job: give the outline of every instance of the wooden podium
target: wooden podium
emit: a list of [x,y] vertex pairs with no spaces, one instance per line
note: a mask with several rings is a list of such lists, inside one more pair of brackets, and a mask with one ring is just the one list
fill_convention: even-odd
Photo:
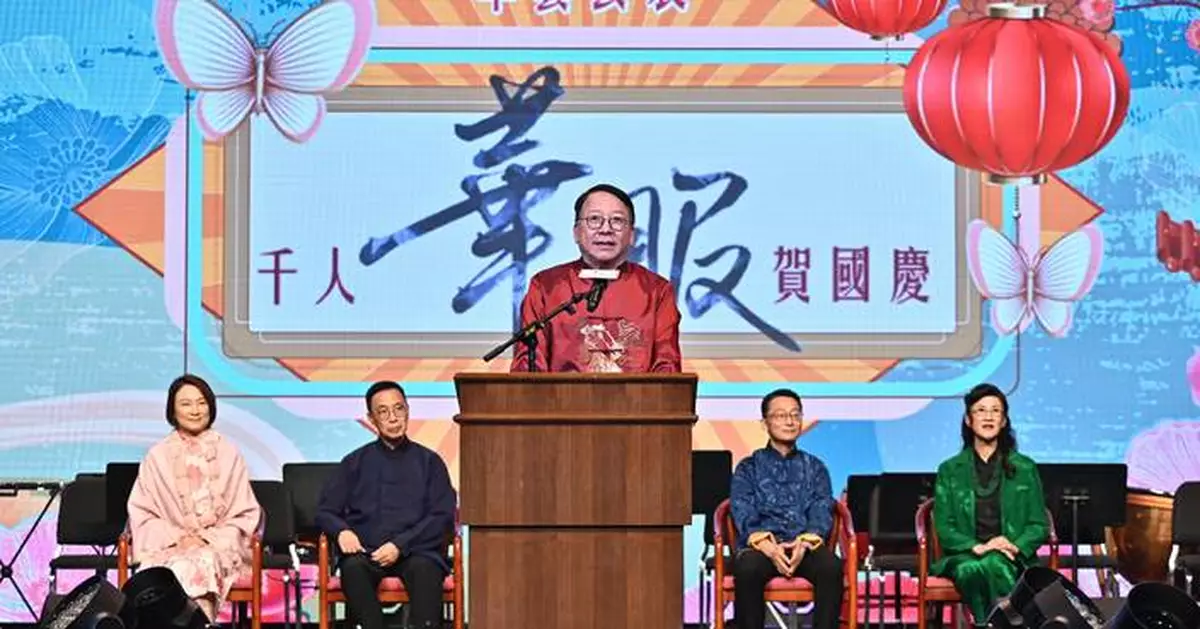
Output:
[[469,527],[468,579],[469,619],[471,629],[610,629],[614,628],[675,629],[682,627],[683,559],[683,527],[691,522],[691,456],[697,382],[695,374],[463,373],[455,377],[459,405],[461,521]]

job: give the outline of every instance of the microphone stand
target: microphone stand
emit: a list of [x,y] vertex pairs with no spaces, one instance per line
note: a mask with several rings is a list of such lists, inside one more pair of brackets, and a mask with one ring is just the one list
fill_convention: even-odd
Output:
[[592,290],[576,293],[566,301],[539,319],[531,323],[500,345],[496,347],[483,356],[484,362],[489,362],[519,342],[524,344],[527,352],[528,360],[528,371],[533,372],[537,371],[536,359],[537,333],[548,326],[555,317],[565,311],[573,314],[575,310],[575,305],[587,299]]

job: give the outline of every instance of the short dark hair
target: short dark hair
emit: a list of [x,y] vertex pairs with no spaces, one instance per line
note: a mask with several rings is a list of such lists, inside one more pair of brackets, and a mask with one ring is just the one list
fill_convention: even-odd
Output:
[[633,201],[629,194],[612,184],[602,183],[593,186],[584,192],[576,199],[574,207],[576,222],[582,218],[582,212],[584,204],[589,196],[597,192],[604,192],[614,196],[626,207],[629,212],[630,224],[635,223],[635,210]]
[[175,416],[174,405],[179,391],[186,385],[192,385],[198,389],[208,405],[210,417],[206,428],[211,427],[216,420],[217,409],[215,395],[210,385],[201,377],[191,374],[184,374],[173,381],[168,388],[166,407],[166,418],[171,427],[178,427],[178,422]]
[[761,414],[763,419],[767,418],[770,403],[776,398],[785,397],[795,400],[802,411],[803,409],[803,403],[800,396],[794,391],[790,389],[782,388],[769,393],[762,399],[761,406]]
[[379,381],[372,384],[368,389],[365,395],[365,401],[368,412],[372,411],[371,404],[374,396],[382,392],[389,390],[394,390],[398,391],[407,403],[407,396],[401,385],[394,381]]

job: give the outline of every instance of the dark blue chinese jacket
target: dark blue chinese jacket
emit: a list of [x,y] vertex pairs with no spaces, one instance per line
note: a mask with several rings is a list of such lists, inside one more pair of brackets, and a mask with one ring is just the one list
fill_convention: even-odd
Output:
[[754,452],[738,464],[732,477],[730,502],[732,515],[738,532],[737,548],[747,547],[749,535],[756,532],[770,532],[781,542],[793,540],[802,533],[813,533],[826,540],[832,526],[833,497],[830,479],[826,465],[813,455],[796,448],[786,457],[769,445]]
[[407,439],[393,449],[378,440],[359,448],[345,457],[324,488],[315,519],[318,526],[334,543],[339,532],[349,529],[356,534],[368,554],[389,541],[400,549],[402,558],[413,554],[424,555],[436,560],[447,569],[446,552],[447,542],[455,524],[456,496],[445,463],[436,451]]

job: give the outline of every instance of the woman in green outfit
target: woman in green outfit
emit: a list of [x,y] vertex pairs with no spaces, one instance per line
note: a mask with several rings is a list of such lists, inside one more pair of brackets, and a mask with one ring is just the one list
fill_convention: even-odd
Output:
[[1036,551],[1047,540],[1049,531],[1042,485],[1034,460],[1017,452],[1016,439],[1008,417],[1008,401],[1001,390],[992,384],[979,384],[964,397],[965,412],[961,429],[963,450],[938,466],[933,518],[943,557],[931,567],[931,574],[950,578],[973,614],[975,623],[983,624],[996,601],[1009,594],[1024,568],[1036,562]]

